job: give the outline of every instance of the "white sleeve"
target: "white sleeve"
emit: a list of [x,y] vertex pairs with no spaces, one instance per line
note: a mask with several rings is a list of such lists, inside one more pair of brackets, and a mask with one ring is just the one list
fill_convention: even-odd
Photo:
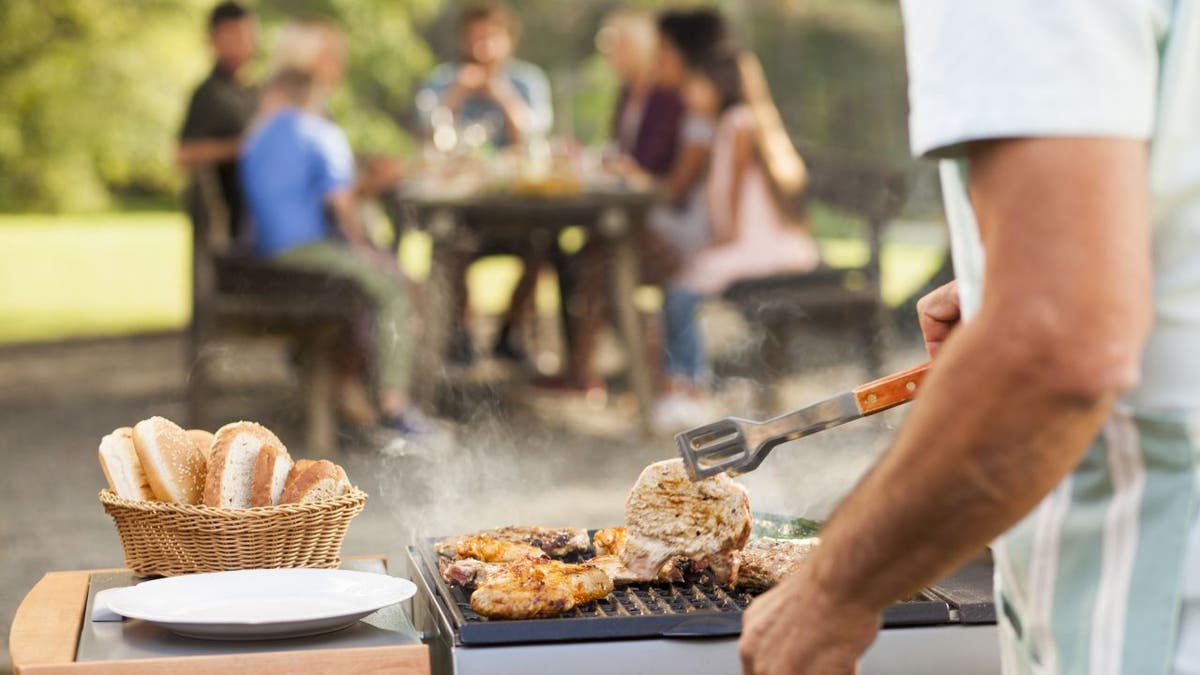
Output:
[[966,141],[1029,136],[1087,136],[1148,138],[1154,126],[1159,40],[1168,22],[1159,2],[1150,0],[902,0],[909,75],[910,141],[914,155],[955,156]]

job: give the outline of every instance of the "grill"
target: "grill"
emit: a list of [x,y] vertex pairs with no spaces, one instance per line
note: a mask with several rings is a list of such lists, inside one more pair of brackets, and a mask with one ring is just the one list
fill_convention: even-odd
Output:
[[[505,645],[642,638],[684,638],[729,637],[740,635],[742,612],[757,593],[725,590],[706,574],[697,574],[680,583],[650,583],[618,586],[608,598],[574,608],[571,612],[552,618],[528,620],[490,620],[476,614],[470,607],[469,594],[461,587],[447,583],[440,577],[433,538],[408,549],[415,574],[429,592],[432,609],[443,616],[453,635],[453,644],[467,646]],[[994,623],[995,616],[991,600],[990,560],[981,559],[915,597],[890,607],[883,616],[884,628]]]

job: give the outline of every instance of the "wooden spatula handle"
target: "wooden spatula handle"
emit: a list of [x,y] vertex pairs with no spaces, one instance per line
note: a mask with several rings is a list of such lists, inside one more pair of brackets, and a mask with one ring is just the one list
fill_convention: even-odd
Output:
[[859,408],[864,416],[883,411],[912,400],[919,390],[930,364],[927,362],[911,369],[889,375],[874,381],[861,385],[852,390],[856,398]]

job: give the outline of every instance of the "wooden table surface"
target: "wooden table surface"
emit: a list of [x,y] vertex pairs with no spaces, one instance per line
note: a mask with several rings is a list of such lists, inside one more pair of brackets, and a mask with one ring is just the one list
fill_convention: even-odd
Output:
[[50,572],[44,575],[23,600],[15,613],[9,638],[9,646],[15,675],[110,674],[148,675],[169,672],[180,675],[196,675],[219,672],[223,675],[258,675],[262,673],[336,673],[359,674],[383,672],[428,675],[429,671],[428,649],[424,644],[375,647],[273,652],[110,661],[75,662],[75,657],[87,600],[90,576],[99,572],[130,572],[121,568]]

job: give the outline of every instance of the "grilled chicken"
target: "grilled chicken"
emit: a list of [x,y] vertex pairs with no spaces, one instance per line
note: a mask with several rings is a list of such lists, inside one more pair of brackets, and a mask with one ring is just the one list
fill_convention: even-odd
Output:
[[440,561],[440,573],[445,581],[463,586],[475,586],[483,582],[493,573],[503,568],[508,563],[486,562],[472,558],[453,560],[443,557]]
[[626,528],[622,527],[614,527],[605,529],[597,530],[593,536],[592,542],[596,556],[615,555],[620,555],[621,550],[624,550],[628,535]]
[[764,590],[773,587],[798,568],[815,550],[820,542],[818,537],[794,540],[767,538],[759,538],[751,540],[739,555],[740,565],[737,580],[737,587],[753,590]]
[[543,559],[527,559],[507,564],[493,572],[477,586],[470,599],[472,609],[482,616],[495,619],[527,619],[552,616],[568,611],[577,605],[606,597],[613,590],[613,582],[603,570],[588,564],[578,565]]
[[472,535],[459,539],[455,544],[453,557],[457,559],[465,559],[470,558],[489,563],[510,562],[527,559],[549,558],[542,549],[527,544],[504,541],[481,535]]
[[475,534],[444,539],[435,545],[436,552],[443,557],[456,557],[456,552],[460,541],[480,536],[511,543],[524,544],[539,548],[548,555],[554,557],[561,557],[576,553],[587,552],[589,545],[587,530],[575,528],[549,528],[538,526],[507,526],[495,529],[482,531]]
[[730,586],[736,582],[738,570],[738,551],[747,543],[751,530],[751,517],[748,492],[724,473],[699,481],[691,481],[681,459],[656,462],[644,469],[627,498],[624,522],[629,535],[620,558],[635,576],[653,578],[672,558],[681,557],[691,562],[699,569],[710,567],[717,582]]

